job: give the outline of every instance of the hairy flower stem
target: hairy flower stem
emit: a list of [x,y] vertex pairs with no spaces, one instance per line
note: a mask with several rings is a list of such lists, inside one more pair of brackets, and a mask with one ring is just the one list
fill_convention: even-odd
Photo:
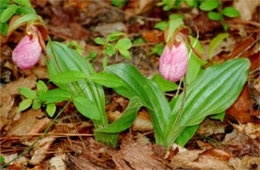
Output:
[[52,120],[48,126],[41,135],[41,136],[38,137],[32,144],[19,154],[19,155],[8,162],[0,167],[0,169],[4,169],[3,168],[8,166],[13,162],[17,160],[19,158],[25,154],[27,154],[39,141],[40,140],[46,135],[49,130],[54,124],[59,117],[70,103],[71,103],[72,99],[70,99],[58,113],[53,120]]

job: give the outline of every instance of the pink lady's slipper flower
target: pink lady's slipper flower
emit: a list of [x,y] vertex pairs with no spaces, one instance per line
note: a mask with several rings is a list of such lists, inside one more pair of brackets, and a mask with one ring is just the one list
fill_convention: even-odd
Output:
[[40,53],[41,55],[42,48],[38,40],[38,37],[36,36],[26,36],[22,38],[16,47],[13,51],[12,56],[12,58],[14,62],[19,68],[23,70],[31,68],[37,63],[40,58]]
[[188,64],[188,51],[186,45],[184,41],[181,41],[181,42],[173,44],[171,49],[167,44],[165,47],[162,55],[159,62],[159,71],[160,73],[164,78],[173,82],[177,82],[178,81],[183,77],[186,72]]

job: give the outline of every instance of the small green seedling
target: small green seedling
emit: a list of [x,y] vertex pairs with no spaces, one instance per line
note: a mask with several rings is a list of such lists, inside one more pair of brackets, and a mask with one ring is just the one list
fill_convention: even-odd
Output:
[[146,43],[146,40],[142,38],[138,38],[134,40],[133,43],[135,45]]
[[200,4],[199,8],[203,11],[209,12],[208,13],[208,18],[215,21],[220,21],[222,24],[225,31],[229,30],[228,29],[228,26],[225,21],[224,19],[224,15],[226,17],[233,18],[238,17],[240,14],[238,10],[230,6],[226,7],[223,10],[222,8],[221,1],[213,0],[209,0],[211,1],[205,1]]
[[111,0],[112,5],[118,7],[124,7],[128,1],[129,0]]
[[[226,7],[223,10],[221,2],[223,1],[213,0],[163,0],[160,2],[156,4],[159,6],[163,6],[163,10],[166,11],[170,11],[168,10],[179,8],[181,3],[185,2],[189,7],[193,8],[198,6],[199,4],[199,8],[200,10],[208,12],[208,18],[215,21],[220,21],[222,24],[225,31],[229,30],[228,29],[228,26],[224,19],[224,17],[233,18],[238,17],[240,14],[238,10],[230,6]],[[165,22],[160,22],[156,24],[155,28],[159,29],[163,31],[164,31],[167,26],[167,23]]]
[[161,56],[163,52],[164,46],[161,44],[156,44],[151,50],[149,54],[150,55],[157,54],[155,55]]
[[104,46],[104,50],[102,51],[105,56],[103,60],[103,67],[106,68],[108,61],[108,57],[110,57],[114,55],[118,52],[124,57],[127,59],[131,59],[131,56],[129,50],[132,46],[132,43],[130,39],[128,38],[119,38],[125,34],[121,32],[115,32],[110,34],[109,34],[106,39],[105,39],[101,37],[97,37],[95,40],[96,44],[102,45]]
[[37,90],[32,90],[28,88],[22,87],[18,89],[20,94],[24,96],[25,97],[19,105],[19,111],[23,111],[27,109],[28,109],[31,105],[34,110],[36,110],[42,107],[40,106],[45,106],[46,108],[46,113],[52,118],[56,111],[56,107],[55,103],[61,102],[71,98],[71,94],[66,91],[61,89],[48,90],[48,88],[46,84],[41,80],[40,79],[37,83]]

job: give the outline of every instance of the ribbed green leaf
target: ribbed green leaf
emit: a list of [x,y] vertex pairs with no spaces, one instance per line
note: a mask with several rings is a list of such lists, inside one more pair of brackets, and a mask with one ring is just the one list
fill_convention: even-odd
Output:
[[110,66],[106,68],[106,72],[114,74],[124,81],[127,86],[119,88],[114,89],[120,94],[126,97],[131,98],[137,95],[141,99],[145,107],[147,108],[152,120],[155,133],[156,141],[157,143],[162,145],[167,146],[163,130],[164,132],[170,115],[170,108],[168,103],[165,97],[156,83],[144,77],[135,67],[128,64],[116,64]]
[[158,85],[162,92],[173,91],[178,89],[178,85],[177,84],[172,82],[168,80],[166,80],[158,73],[156,73],[152,80]]
[[118,87],[123,86],[125,85],[123,81],[115,75],[104,72],[99,72],[101,73],[97,73],[90,76],[89,79],[90,80],[101,85],[103,85],[110,88],[114,88]]
[[198,130],[199,126],[200,125],[196,125],[192,126],[189,126],[185,128],[180,128],[179,130],[181,129],[180,133],[181,132],[178,136],[176,140],[176,143],[181,146],[184,147],[184,146],[192,137],[196,132]]
[[73,102],[75,106],[80,113],[86,117],[91,119],[94,120],[100,120],[101,116],[98,114],[96,113],[98,113],[98,109],[95,104],[88,99],[84,97],[78,96],[73,99]]
[[[51,59],[47,61],[48,72],[50,76],[54,76],[60,72],[69,71],[79,71],[83,73],[88,77],[93,74],[96,74],[93,68],[87,60],[86,60],[79,54],[65,45],[57,42],[49,42],[47,46],[47,51]],[[86,80],[79,80],[79,81],[67,84],[57,84],[60,88],[64,88],[68,90],[75,95],[84,97],[89,100],[97,107],[98,111],[96,114],[100,115],[100,120],[92,120],[96,128],[100,128],[105,127],[108,123],[107,116],[105,112],[105,99],[104,92],[102,86]],[[113,145],[117,142],[118,134],[107,134],[95,133],[95,138],[99,141],[104,143]]]
[[[210,67],[200,74],[198,78],[191,83],[187,88],[187,93],[181,119],[178,122],[176,126],[172,126],[180,109],[181,104],[183,95],[180,96],[173,109],[172,114],[169,125],[167,131],[168,143],[173,143],[181,132],[188,126],[195,126],[201,123],[207,116],[223,112],[229,107],[230,107],[239,95],[247,79],[248,71],[250,63],[248,59],[232,59],[220,65]],[[191,138],[195,132],[189,134]]]
[[76,81],[83,79],[86,79],[87,77],[84,73],[77,71],[67,71],[59,73],[54,76],[50,77],[50,81],[54,82],[55,83],[59,83],[64,84]]
[[234,59],[226,62],[220,65],[214,66],[207,69],[200,75],[196,81],[189,86],[185,103],[184,114],[180,125],[189,126],[196,125],[202,121],[206,116],[222,112],[226,110],[236,99],[239,95],[247,79],[248,71],[250,64],[249,59]]
[[43,102],[48,103],[46,104],[52,103],[56,103],[64,101],[69,99],[70,97],[71,99],[71,95],[68,91],[61,89],[53,89],[55,90],[50,90],[40,95],[38,99]]
[[[81,56],[76,52],[65,45],[57,42],[51,42],[53,43],[48,43],[47,48],[48,53],[51,57],[51,60],[47,60],[47,64],[48,70],[50,77],[55,77],[58,73],[68,71],[78,71],[84,73],[88,77],[93,74],[96,74],[90,63]],[[108,121],[105,112],[105,99],[104,92],[102,86],[96,84],[92,82],[85,80],[79,80],[79,81],[67,84],[63,84],[55,83],[61,88],[63,88],[69,91],[75,95],[79,95],[88,99],[96,105],[98,109],[98,113],[95,113],[100,115],[101,119],[100,121],[93,121],[96,127],[102,127],[108,124]],[[51,46],[53,46],[53,50],[52,50]]]
[[142,104],[141,100],[137,97],[135,97],[130,100],[130,103],[120,118],[118,119],[114,122],[103,128],[98,129],[96,130],[97,132],[110,133],[118,133],[125,130],[131,126],[136,118],[137,114],[137,112],[142,105]]

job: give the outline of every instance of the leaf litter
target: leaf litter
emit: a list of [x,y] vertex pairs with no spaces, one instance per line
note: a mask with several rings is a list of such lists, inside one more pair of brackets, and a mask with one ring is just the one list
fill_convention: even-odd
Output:
[[[152,169],[212,169],[258,169],[260,165],[259,152],[260,154],[259,141],[260,132],[259,127],[259,39],[254,31],[260,28],[253,23],[257,21],[245,22],[233,20],[229,22],[238,23],[239,28],[231,26],[231,37],[224,43],[219,48],[213,57],[213,62],[221,63],[229,58],[244,57],[249,58],[251,62],[250,75],[250,80],[235,103],[228,110],[223,123],[217,120],[207,119],[201,124],[197,133],[184,149],[176,148],[170,151],[169,157],[165,159],[166,152],[164,148],[154,144],[153,128],[147,111],[143,108],[138,112],[138,116],[130,130],[121,133],[118,148],[113,148],[96,142],[93,138],[93,125],[87,120],[80,116],[75,116],[73,105],[69,107],[45,138],[41,140],[28,155],[22,157],[10,166],[11,169],[28,167],[29,163],[33,169]],[[101,48],[93,44],[94,37],[107,34],[104,30],[109,31],[113,29],[125,32],[132,38],[136,36],[143,38],[150,44],[162,43],[162,32],[154,29],[153,24],[158,21],[164,20],[164,12],[151,1],[132,1],[123,9],[112,7],[110,2],[97,2],[68,0],[63,2],[50,0],[37,1],[33,0],[33,4],[37,12],[44,18],[50,33],[55,39],[65,41],[74,39],[84,41],[83,46],[92,47],[97,51]],[[1,105],[0,109],[1,119],[1,153],[7,161],[13,158],[36,138],[46,127],[51,120],[40,110],[29,109],[21,114],[18,110],[18,103],[22,98],[17,91],[19,87],[35,88],[37,79],[47,79],[48,76],[44,61],[32,70],[22,72],[16,69],[10,61],[11,54],[6,51],[1,50],[1,70],[8,69],[5,74],[6,78],[1,74]],[[185,23],[190,26],[193,31],[199,30],[202,41],[208,42],[218,33],[214,30],[221,30],[221,23],[209,20],[204,12],[198,12],[196,17],[185,18]],[[132,61],[147,75],[154,75],[154,71],[158,65],[158,57],[153,56],[153,62],[146,60],[150,60],[148,53],[152,46],[146,45],[144,46],[135,46],[135,52],[139,58],[140,53],[145,52],[145,59]],[[117,120],[126,108],[128,103],[127,99],[112,94],[106,106],[106,110],[110,122]],[[258,4],[249,3],[242,0],[234,1],[234,6],[239,9],[243,20],[254,18]],[[17,37],[8,40],[13,48],[13,43],[17,42]],[[221,145],[212,145],[211,140],[215,140]],[[208,138],[203,138],[197,134],[203,134]],[[58,107],[62,107],[65,103],[60,103]],[[250,8],[243,8],[244,4]],[[186,10],[181,7],[181,11]],[[2,79],[7,80],[2,83]],[[185,12],[192,13],[190,10]]]

